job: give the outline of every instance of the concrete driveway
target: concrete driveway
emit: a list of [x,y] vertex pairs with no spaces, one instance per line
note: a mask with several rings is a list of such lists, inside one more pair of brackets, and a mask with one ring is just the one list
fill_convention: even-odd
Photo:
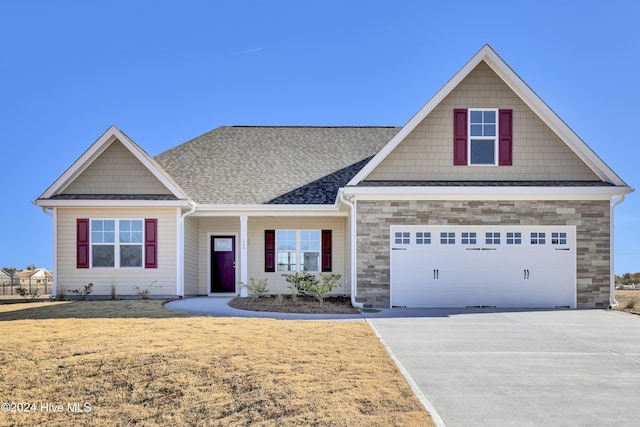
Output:
[[440,423],[450,427],[471,426],[618,426],[640,425],[640,316],[603,310],[519,311],[475,310],[421,310],[393,309],[364,315],[391,352],[436,410]]

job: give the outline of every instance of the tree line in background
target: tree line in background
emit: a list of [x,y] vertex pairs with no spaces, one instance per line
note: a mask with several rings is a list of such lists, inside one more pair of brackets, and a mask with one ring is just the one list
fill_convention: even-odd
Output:
[[617,284],[628,285],[636,285],[640,283],[640,272],[635,272],[637,273],[625,273],[621,275],[615,275],[615,283]]

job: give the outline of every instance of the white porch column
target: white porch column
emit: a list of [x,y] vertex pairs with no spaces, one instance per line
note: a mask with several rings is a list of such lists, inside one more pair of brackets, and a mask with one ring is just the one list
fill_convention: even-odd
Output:
[[246,285],[248,282],[248,216],[244,215],[240,217],[240,279],[242,283]]

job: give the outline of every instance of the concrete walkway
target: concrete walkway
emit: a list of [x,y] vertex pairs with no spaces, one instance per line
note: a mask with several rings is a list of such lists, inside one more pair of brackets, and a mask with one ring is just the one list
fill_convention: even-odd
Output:
[[569,310],[413,309],[366,310],[356,315],[322,315],[249,312],[228,307],[229,298],[192,298],[168,303],[167,309],[219,316],[258,317],[295,320],[306,319],[329,320],[365,320],[370,324],[438,425],[453,427],[480,426],[561,426],[640,425],[640,316],[602,310]]

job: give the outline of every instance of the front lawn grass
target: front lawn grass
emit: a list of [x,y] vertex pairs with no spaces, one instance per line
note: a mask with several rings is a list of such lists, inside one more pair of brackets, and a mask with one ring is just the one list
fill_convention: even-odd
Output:
[[[36,403],[36,412],[0,413],[0,425],[99,425],[334,426],[429,426],[431,420],[366,322],[282,321],[267,319],[218,318],[178,313],[163,309],[161,301],[54,302],[0,305],[0,398],[1,402]],[[63,413],[42,411],[42,404],[63,405]],[[84,409],[89,403],[90,413],[69,413],[68,402]]]

